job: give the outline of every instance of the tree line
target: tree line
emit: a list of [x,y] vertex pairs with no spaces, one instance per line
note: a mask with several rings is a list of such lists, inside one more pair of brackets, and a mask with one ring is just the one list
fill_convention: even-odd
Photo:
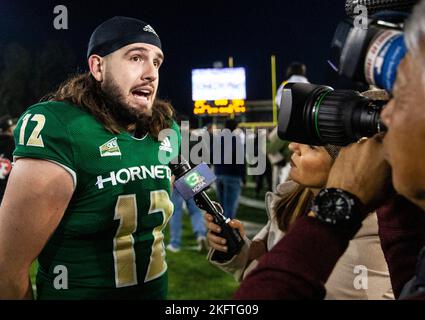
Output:
[[73,50],[68,44],[57,40],[49,42],[35,50],[26,48],[19,43],[13,42],[4,45],[0,45],[0,116],[8,114],[14,117],[18,117],[30,106],[36,103],[44,96],[55,89],[72,74],[78,72],[76,61],[77,60]]

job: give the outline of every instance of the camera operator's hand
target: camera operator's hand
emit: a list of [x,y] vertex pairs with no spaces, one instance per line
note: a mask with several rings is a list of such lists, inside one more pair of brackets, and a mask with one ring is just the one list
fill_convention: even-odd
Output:
[[330,172],[326,186],[328,188],[339,188],[349,192],[357,196],[370,212],[375,209],[389,197],[392,191],[390,165],[384,160],[382,140],[383,134],[378,134],[371,138],[349,145],[341,150]]
[[[206,224],[208,231],[207,236],[209,243],[210,247],[216,250],[223,252],[227,252],[226,239],[221,237],[216,236],[213,232],[218,233],[222,230],[218,225],[213,222],[213,216],[207,213],[206,212],[205,217]],[[244,227],[241,221],[234,219],[232,219],[229,223],[230,226],[235,229],[238,229],[242,237],[245,237]]]

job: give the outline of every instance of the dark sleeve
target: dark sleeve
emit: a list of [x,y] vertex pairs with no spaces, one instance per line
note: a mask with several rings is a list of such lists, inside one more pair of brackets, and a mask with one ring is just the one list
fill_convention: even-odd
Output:
[[313,218],[305,216],[298,219],[292,228],[273,249],[262,257],[257,268],[247,276],[233,297],[237,299],[323,299],[326,293],[324,285],[340,257],[345,251],[350,240],[360,228],[360,224],[350,230],[342,230]]
[[379,233],[381,244],[389,269],[393,289],[395,297],[398,298],[405,284],[414,276],[417,259],[418,254],[425,243],[425,215],[424,211],[401,196],[397,195],[386,204],[377,210]]

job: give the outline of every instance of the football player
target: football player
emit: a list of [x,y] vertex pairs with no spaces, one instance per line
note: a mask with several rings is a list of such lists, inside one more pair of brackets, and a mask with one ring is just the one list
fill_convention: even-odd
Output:
[[174,210],[170,196],[171,172],[167,164],[178,152],[180,144],[180,132],[174,120],[172,107],[156,107],[154,102],[157,94],[160,67],[164,59],[159,37],[151,26],[140,20],[124,17],[114,17],[99,25],[91,36],[87,53],[89,72],[73,77],[63,84],[47,101],[31,106],[21,117],[14,132],[16,145],[14,156],[14,165],[0,210],[0,298],[32,298],[32,290],[28,275],[30,266],[37,257],[39,266],[36,282],[38,299],[165,299],[167,292],[167,272],[162,231]]

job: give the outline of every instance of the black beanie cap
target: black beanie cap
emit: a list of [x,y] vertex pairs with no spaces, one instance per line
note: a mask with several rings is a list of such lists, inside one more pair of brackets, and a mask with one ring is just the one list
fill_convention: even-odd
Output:
[[146,43],[156,46],[161,49],[161,42],[156,32],[150,25],[143,21],[133,18],[128,17],[116,16],[102,23],[95,29],[90,38],[87,53],[87,57],[88,59],[93,53],[103,57],[127,45],[134,43]]

